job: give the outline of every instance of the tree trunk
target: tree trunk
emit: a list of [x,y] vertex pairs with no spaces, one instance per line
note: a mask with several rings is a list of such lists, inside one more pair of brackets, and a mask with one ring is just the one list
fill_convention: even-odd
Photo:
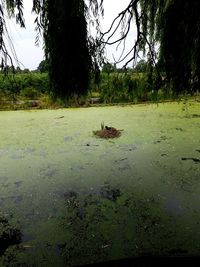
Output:
[[49,62],[50,89],[54,97],[67,98],[76,95],[83,94],[87,92],[91,64],[91,60],[88,49],[87,42],[87,25],[84,8],[84,0],[48,0],[47,9],[47,19],[49,22],[47,31],[44,37],[46,49],[46,54]]

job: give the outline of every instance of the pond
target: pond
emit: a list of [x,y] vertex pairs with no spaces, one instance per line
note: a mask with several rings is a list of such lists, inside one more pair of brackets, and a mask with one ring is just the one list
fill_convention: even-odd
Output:
[[[5,218],[6,227],[18,231],[18,242],[9,244],[1,251],[0,264],[4,266],[75,266],[111,260],[144,256],[198,256],[200,248],[200,102],[193,100],[189,101],[121,106],[47,110],[17,111],[0,111],[0,239],[5,230],[1,218]],[[101,123],[122,130],[120,138],[104,139],[94,136],[93,131],[100,129]],[[21,234],[19,243],[19,230]]]

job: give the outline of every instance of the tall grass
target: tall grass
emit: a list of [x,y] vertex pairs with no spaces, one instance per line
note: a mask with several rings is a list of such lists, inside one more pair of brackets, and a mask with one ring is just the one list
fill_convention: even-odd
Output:
[[88,90],[88,95],[80,96],[75,95],[69,99],[52,99],[49,89],[48,73],[35,73],[35,72],[11,74],[5,75],[0,73],[0,103],[2,108],[2,103],[6,100],[15,102],[21,100],[27,101],[25,106],[31,107],[31,100],[39,100],[37,106],[42,108],[55,107],[80,106],[93,104],[92,98],[98,99],[98,103],[110,104],[115,103],[135,103],[149,101],[155,102],[173,98],[172,90],[168,87],[162,86],[158,87],[155,72],[151,77],[145,73],[138,73],[130,71],[128,72],[120,72],[114,71],[109,73],[101,71],[99,81],[97,85],[94,81],[94,78],[91,78]]

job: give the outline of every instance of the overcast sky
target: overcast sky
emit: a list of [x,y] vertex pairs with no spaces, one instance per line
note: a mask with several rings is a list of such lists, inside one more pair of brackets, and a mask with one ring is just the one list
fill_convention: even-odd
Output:
[[[35,28],[34,21],[35,16],[31,12],[32,4],[33,0],[24,0],[24,12],[26,28],[22,29],[17,25],[15,24],[15,20],[8,20],[8,28],[18,59],[21,63],[20,68],[27,68],[33,70],[37,68],[40,62],[44,59],[44,55],[42,47],[42,42],[39,47],[35,45],[35,41],[36,33],[34,29]],[[120,11],[127,6],[130,0],[104,0],[104,17],[102,21],[102,26],[103,30],[107,30],[109,27],[113,19]],[[116,52],[116,47],[112,46],[107,48],[107,56],[110,61],[113,62],[113,54],[116,61],[121,53],[120,47]],[[133,30],[128,38],[126,47],[128,51],[133,43],[135,38]]]

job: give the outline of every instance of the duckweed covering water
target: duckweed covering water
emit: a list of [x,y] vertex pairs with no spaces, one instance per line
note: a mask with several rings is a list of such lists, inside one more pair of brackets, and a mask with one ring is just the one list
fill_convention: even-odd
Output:
[[[21,245],[17,247],[9,246],[0,259],[0,264],[8,267],[12,260],[12,266],[72,266],[121,258],[149,255],[168,256],[193,256],[199,254],[200,246],[200,230],[199,226],[200,216],[199,208],[200,198],[200,115],[199,102],[192,101],[185,103],[154,104],[120,107],[100,107],[94,108],[4,112],[0,112],[0,165],[0,211],[9,214],[11,223],[16,224],[22,234],[22,240]],[[118,129],[124,129],[123,133],[118,139],[106,140],[98,138],[93,135],[93,130],[98,129],[102,120],[108,125],[114,125]]]

